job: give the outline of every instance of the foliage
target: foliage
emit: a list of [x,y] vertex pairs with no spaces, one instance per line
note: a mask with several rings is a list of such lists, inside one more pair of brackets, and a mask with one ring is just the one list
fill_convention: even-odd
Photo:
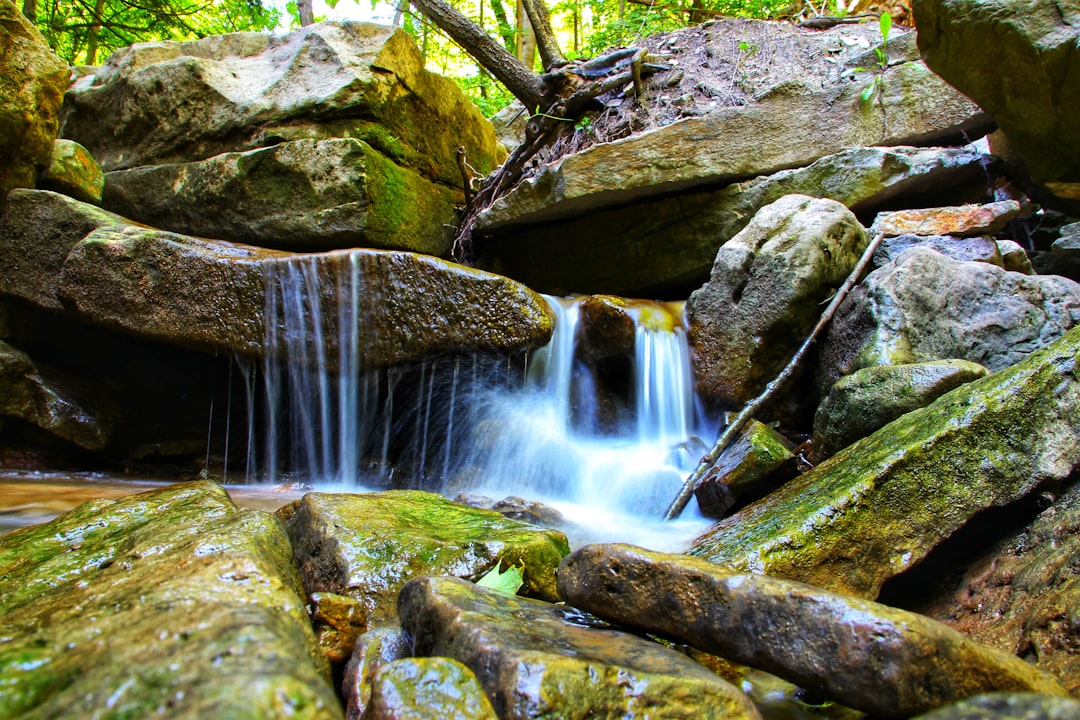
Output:
[[71,64],[95,64],[113,51],[137,42],[160,40],[183,40],[236,31],[268,30],[277,26],[280,14],[272,8],[262,5],[262,0],[36,0],[36,25],[56,53]]
[[494,568],[478,580],[476,584],[506,595],[515,596],[524,583],[522,565],[510,566],[504,571],[500,571],[500,564],[496,564]]
[[888,59],[887,44],[892,24],[892,17],[887,11],[880,16],[879,23],[880,32],[882,39],[882,44],[875,48],[876,64],[874,68],[857,68],[858,72],[869,70],[875,73],[871,81],[863,90],[860,96],[864,103],[869,103],[876,94],[880,95],[884,87],[883,73],[888,67]]

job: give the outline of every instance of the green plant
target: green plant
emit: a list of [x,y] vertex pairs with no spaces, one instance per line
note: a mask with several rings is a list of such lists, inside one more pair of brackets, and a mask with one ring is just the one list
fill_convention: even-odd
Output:
[[857,68],[856,71],[871,71],[875,73],[871,81],[863,90],[860,96],[864,103],[870,102],[875,95],[879,95],[884,89],[884,72],[888,67],[889,61],[887,47],[888,39],[893,21],[889,12],[883,12],[879,20],[879,28],[883,43],[874,49],[877,64],[872,68]]

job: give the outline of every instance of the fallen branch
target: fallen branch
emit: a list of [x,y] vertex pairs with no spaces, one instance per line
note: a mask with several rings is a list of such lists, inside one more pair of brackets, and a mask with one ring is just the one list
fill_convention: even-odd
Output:
[[778,376],[768,384],[760,395],[748,402],[722,433],[710,451],[703,456],[695,469],[684,483],[679,493],[664,513],[664,520],[674,520],[680,515],[704,476],[752,418],[794,374],[799,364],[807,354],[820,333],[829,323],[841,303],[856,284],[867,267],[883,238],[883,234],[877,234],[867,246],[855,267],[835,294],[810,334]]

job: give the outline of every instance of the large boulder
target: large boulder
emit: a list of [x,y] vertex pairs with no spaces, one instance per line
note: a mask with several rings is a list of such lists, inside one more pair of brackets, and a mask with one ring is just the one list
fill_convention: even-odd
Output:
[[885,580],[918,563],[936,546],[982,510],[1016,501],[1042,486],[1065,479],[1080,460],[1080,386],[1074,374],[1080,351],[1079,327],[1022,362],[955,389],[928,406],[905,415],[845,449],[768,496],[721,521],[694,542],[690,553],[729,567],[798,580],[843,593],[874,599]]
[[[968,148],[921,148],[902,146],[847,148],[821,158],[806,167],[781,171],[714,189],[685,191],[672,196],[637,200],[633,204],[592,212],[581,210],[557,224],[519,224],[508,215],[501,221],[492,209],[480,217],[482,262],[545,292],[604,292],[635,296],[673,293],[703,284],[719,248],[743,229],[758,210],[790,193],[837,200],[861,216],[880,206],[927,193],[948,197],[973,181],[984,183],[986,156]],[[628,166],[636,166],[637,160],[626,159]]]
[[699,394],[713,407],[737,408],[758,394],[786,363],[817,321],[821,303],[845,281],[868,243],[867,233],[852,213],[839,202],[791,194],[761,209],[744,229],[717,252],[709,282],[690,296],[686,310]]
[[921,615],[773,577],[746,574],[686,556],[657,553],[627,545],[589,545],[574,552],[559,568],[559,591],[568,603],[610,621],[691,645],[704,651],[770,672],[850,707],[883,717],[905,717],[981,693],[1003,690],[1067,695],[1056,679],[1009,653],[972,642],[951,628]]
[[[422,255],[374,250],[358,250],[302,255],[202,239],[152,229],[52,192],[20,190],[11,194],[0,228],[0,293],[20,297],[44,308],[64,310],[87,322],[194,349],[229,352],[255,358],[283,349],[267,338],[285,338],[284,320],[275,312],[268,328],[266,311],[285,292],[308,308],[322,306],[322,313],[314,317],[327,343],[326,356],[338,358],[339,324],[348,321],[366,333],[357,350],[361,367],[384,367],[442,353],[513,352],[544,343],[551,334],[551,310],[540,296],[512,280]],[[339,319],[339,295],[354,293],[355,314]]]
[[66,95],[61,134],[86,146],[106,171],[156,164],[199,161],[223,152],[248,150],[289,140],[346,137],[363,140],[387,157],[445,185],[461,187],[456,149],[463,145],[469,162],[481,175],[493,170],[503,153],[492,128],[452,81],[426,71],[413,39],[402,30],[365,23],[319,23],[282,35],[238,33],[185,42],[140,43],[114,53],[95,74],[81,78]]
[[1037,276],[1011,272],[987,263],[957,261],[927,247],[914,247],[901,254],[896,260],[872,272],[842,303],[822,342],[820,366],[821,387],[824,392],[841,377],[862,368],[877,365],[916,363],[942,359],[961,359],[976,362],[995,372],[1015,363],[1060,337],[1080,321],[1080,284],[1053,274]]
[[50,48],[35,27],[23,15],[17,5],[9,0],[0,1],[0,159],[0,200],[14,187],[34,188],[38,173],[49,168],[52,155],[53,143],[58,131],[58,117],[64,93],[69,84],[69,68]]
[[241,153],[223,153],[203,161],[149,166],[110,172],[105,179],[104,207],[141,223],[176,232],[267,247],[305,251],[358,247],[406,250],[440,256],[448,254],[452,229],[457,220],[452,189],[429,181],[414,170],[397,165],[363,141],[354,139],[319,140],[301,140]]
[[927,64],[954,86],[974,100],[993,117],[1037,180],[1080,182],[1080,55],[1079,46],[1080,8],[1075,3],[1044,0],[913,0],[912,7],[919,30],[918,45]]
[[710,718],[755,719],[760,717],[749,699],[733,686],[675,650],[625,632],[588,626],[589,619],[571,608],[500,594],[456,578],[424,577],[413,580],[402,589],[398,602],[402,628],[414,638],[415,654],[449,656],[467,665],[478,677],[500,718],[519,720],[541,717],[631,717],[644,715],[685,719]]
[[207,717],[340,719],[341,709],[330,683],[327,666],[315,646],[298,577],[283,528],[274,516],[262,511],[237,509],[220,486],[207,482],[182,483],[116,500],[93,500],[48,523],[19,530],[0,538],[0,574],[5,580],[0,601],[0,621],[4,639],[0,659],[0,715],[7,718],[65,716],[203,718]]

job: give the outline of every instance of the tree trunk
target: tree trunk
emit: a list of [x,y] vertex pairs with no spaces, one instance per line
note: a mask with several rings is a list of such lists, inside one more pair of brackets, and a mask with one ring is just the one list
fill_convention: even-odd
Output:
[[545,72],[567,65],[567,61],[560,49],[551,27],[550,16],[544,0],[519,0],[524,8],[534,32],[541,59]]
[[87,36],[87,48],[85,61],[87,65],[95,65],[99,36],[101,29],[101,20],[104,7],[104,0],[96,0],[93,10],[92,22],[88,29]]
[[513,26],[509,22],[506,12],[501,0],[491,0],[492,9],[497,21],[499,30],[499,34],[507,51],[516,56],[517,52],[517,44]]
[[313,4],[313,0],[297,0],[297,5],[301,27],[305,27],[314,23]]
[[542,97],[541,78],[531,71],[474,23],[470,21],[443,0],[414,0],[412,4],[460,45],[485,67],[517,98],[530,110],[535,110],[540,104]]
[[24,0],[23,2],[22,11],[25,17],[33,24],[37,22],[37,4],[36,0]]
[[523,0],[517,0],[515,11],[516,18],[515,33],[517,40],[517,58],[520,63],[531,71],[535,67],[536,49],[536,35],[524,7]]
[[403,18],[409,7],[409,0],[401,0],[397,3],[392,21],[392,26],[396,28],[401,27]]

